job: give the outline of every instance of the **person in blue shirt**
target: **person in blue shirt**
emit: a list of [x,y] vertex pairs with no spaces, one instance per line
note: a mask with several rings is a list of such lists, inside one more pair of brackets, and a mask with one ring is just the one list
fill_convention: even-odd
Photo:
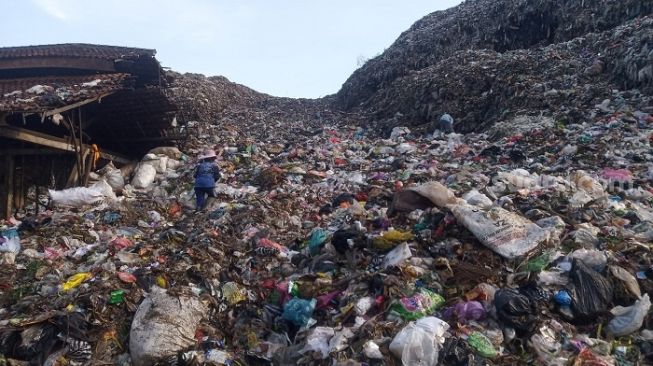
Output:
[[205,207],[207,197],[215,197],[214,192],[215,185],[220,177],[219,167],[215,164],[216,154],[214,150],[210,149],[204,152],[203,154],[198,157],[199,161],[194,174],[195,182],[194,188],[196,196],[197,209],[200,210]]

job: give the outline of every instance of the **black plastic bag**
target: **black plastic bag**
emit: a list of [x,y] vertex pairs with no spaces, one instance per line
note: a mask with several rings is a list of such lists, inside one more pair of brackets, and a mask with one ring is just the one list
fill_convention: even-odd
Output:
[[612,284],[609,280],[593,269],[584,264],[582,261],[575,259],[573,265],[570,275],[571,285],[568,290],[572,299],[571,306],[577,321],[593,321],[596,316],[606,312],[610,307],[614,293]]
[[533,304],[527,296],[521,294],[517,291],[512,289],[499,289],[495,295],[494,302],[497,312],[498,320],[520,332],[532,332],[536,321],[535,310]]

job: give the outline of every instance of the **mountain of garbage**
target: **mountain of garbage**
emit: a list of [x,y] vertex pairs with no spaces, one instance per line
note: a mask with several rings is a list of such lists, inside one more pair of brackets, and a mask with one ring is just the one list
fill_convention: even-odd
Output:
[[[180,104],[192,136],[179,147],[161,146],[150,151],[138,163],[118,168],[110,164],[94,172],[88,186],[48,192],[45,211],[36,203],[0,225],[0,364],[15,365],[457,365],[653,365],[653,327],[650,298],[653,288],[653,102],[650,86],[653,31],[650,1],[483,1],[467,1],[455,9],[431,14],[411,28],[387,52],[356,72],[338,95],[318,100],[281,98],[262,94],[222,78],[170,72],[171,94]],[[432,128],[444,110],[455,118],[453,134]],[[197,184],[209,172],[212,188]],[[40,192],[30,191],[32,202]]]
[[615,1],[495,0],[470,0],[450,9],[432,13],[417,22],[380,55],[370,60],[350,76],[336,96],[337,105],[349,111],[366,111],[389,128],[398,125],[425,125],[446,112],[458,117],[455,125],[463,132],[480,131],[497,121],[525,113],[546,113],[553,117],[578,122],[584,118],[581,112],[599,102],[613,89],[637,89],[650,92],[653,85],[653,70],[651,66],[651,24],[647,17],[653,13],[653,2],[636,0]]

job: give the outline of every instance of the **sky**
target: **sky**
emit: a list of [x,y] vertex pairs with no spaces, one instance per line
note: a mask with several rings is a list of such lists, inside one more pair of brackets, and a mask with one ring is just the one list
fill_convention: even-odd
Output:
[[222,75],[233,81],[272,95],[281,96],[315,98],[335,93],[362,61],[378,55],[417,20],[430,13],[457,5],[461,0],[409,0],[405,1],[389,0],[69,0],[1,0],[4,21],[0,22],[0,47],[60,43],[93,43],[157,49],[157,58],[163,66],[181,72],[201,73],[207,75]]

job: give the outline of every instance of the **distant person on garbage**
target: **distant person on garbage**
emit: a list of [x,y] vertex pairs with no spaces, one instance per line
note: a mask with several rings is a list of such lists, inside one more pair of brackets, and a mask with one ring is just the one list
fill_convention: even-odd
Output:
[[439,130],[446,134],[454,132],[453,127],[454,120],[452,116],[447,113],[445,113],[440,117],[439,124]]
[[205,206],[207,197],[215,197],[214,192],[215,185],[220,177],[219,167],[215,163],[216,155],[215,151],[211,149],[208,149],[198,157],[199,162],[194,173],[195,181],[195,192],[196,196],[197,210],[202,210]]

